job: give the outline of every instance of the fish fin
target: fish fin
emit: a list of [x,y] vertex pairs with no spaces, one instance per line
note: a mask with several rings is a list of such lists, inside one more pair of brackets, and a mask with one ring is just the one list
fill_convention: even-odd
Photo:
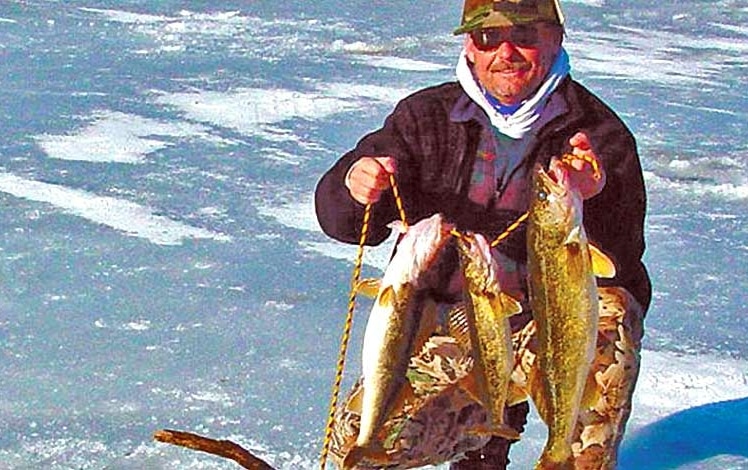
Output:
[[484,395],[479,390],[480,385],[477,379],[477,374],[474,369],[455,384],[461,389],[474,401],[485,407],[487,404]]
[[408,407],[408,405],[416,400],[416,397],[414,389],[409,380],[405,380],[393,399],[393,404],[387,418],[392,417],[395,413]]
[[592,268],[595,276],[603,278],[613,278],[616,274],[616,267],[612,260],[598,248],[591,244],[589,246]]
[[387,224],[387,227],[394,231],[398,233],[403,234],[407,232],[408,226],[400,220],[397,220]]
[[582,239],[582,230],[581,226],[575,226],[569,233],[564,241],[564,245],[569,245],[577,247],[581,245]]
[[539,415],[544,422],[548,423],[550,415],[550,407],[548,404],[548,398],[543,394],[542,375],[534,368],[528,373],[527,384],[527,390],[537,410]]
[[355,290],[357,293],[369,298],[376,298],[378,294],[381,287],[381,279],[377,278],[368,278],[357,281],[355,286]]
[[341,464],[341,470],[351,470],[355,468],[358,464],[364,457],[364,448],[357,446],[353,446],[348,452],[344,458]]
[[507,315],[510,316],[521,313],[523,311],[521,303],[513,297],[503,292],[500,292],[499,297],[502,304],[506,309]]
[[353,446],[349,451],[343,460],[341,468],[344,470],[354,470],[362,460],[370,461],[375,463],[378,462],[386,463],[388,459],[386,451],[380,444],[372,444],[366,447],[360,446]]
[[512,381],[509,382],[507,397],[507,406],[512,406],[518,404],[522,402],[527,401],[528,397],[528,393],[523,387]]
[[483,425],[471,428],[468,432],[468,434],[478,436],[496,436],[515,441],[520,440],[521,436],[514,428],[502,423],[498,425]]
[[359,386],[355,391],[351,397],[347,400],[346,407],[350,412],[351,411],[360,415],[362,410],[363,390],[363,386]]
[[602,397],[602,394],[598,387],[594,374],[588,374],[587,380],[585,386],[580,405],[582,409],[588,409],[592,408],[599,402]]
[[437,307],[437,302],[430,298],[424,299],[421,311],[421,319],[419,323],[419,328],[413,341],[412,354],[414,355],[418,355],[426,344],[431,336],[435,333],[439,326],[439,323]]
[[562,461],[558,461],[554,459],[548,454],[544,451],[539,460],[536,464],[534,468],[536,470],[575,470],[575,463],[573,455],[566,459]]
[[380,290],[377,299],[378,304],[382,307],[386,308],[395,305],[396,298],[396,294],[394,288],[390,285],[389,285]]

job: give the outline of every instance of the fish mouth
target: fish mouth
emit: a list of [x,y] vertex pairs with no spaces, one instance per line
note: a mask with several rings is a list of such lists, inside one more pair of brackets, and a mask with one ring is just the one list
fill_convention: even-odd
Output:
[[412,239],[413,265],[414,272],[429,271],[433,269],[438,263],[442,256],[445,247],[453,237],[452,233],[454,229],[454,225],[448,222],[442,214],[438,213],[431,216],[428,220],[424,220],[413,226],[408,230],[417,230]]
[[473,269],[477,269],[485,279],[485,284],[489,284],[496,281],[496,272],[491,266],[492,253],[490,244],[483,235],[472,232],[468,232],[461,235],[456,241],[461,261],[462,264],[467,260],[473,260],[469,264],[473,266]]
[[559,198],[564,198],[569,192],[570,184],[568,171],[559,160],[553,158],[550,163],[547,171],[539,164],[535,166],[535,172],[537,176],[538,186],[538,190],[543,192],[548,196],[552,195]]
[[439,213],[431,217],[432,223],[437,227],[432,227],[426,232],[430,234],[431,242],[438,247],[445,245],[450,239],[455,228],[454,224],[448,222],[444,216]]

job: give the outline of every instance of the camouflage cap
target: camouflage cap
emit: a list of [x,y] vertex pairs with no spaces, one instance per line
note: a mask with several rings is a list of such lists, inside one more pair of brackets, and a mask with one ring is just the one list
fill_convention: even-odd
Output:
[[461,24],[454,32],[455,35],[469,32],[476,29],[492,27],[502,27],[539,22],[548,22],[563,25],[564,19],[559,2],[559,0],[465,0]]

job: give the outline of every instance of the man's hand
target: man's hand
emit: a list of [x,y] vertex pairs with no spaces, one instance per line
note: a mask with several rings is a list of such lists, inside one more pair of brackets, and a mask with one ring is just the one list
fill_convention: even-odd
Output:
[[383,191],[390,188],[390,175],[394,174],[396,170],[396,162],[394,158],[390,157],[364,157],[359,160],[350,168],[346,178],[346,185],[352,197],[358,202],[365,205],[377,202],[380,198]]
[[572,148],[571,157],[563,160],[569,170],[569,174],[571,185],[578,189],[584,199],[588,199],[600,193],[605,185],[606,179],[606,175],[598,156],[592,148],[589,138],[586,133],[579,131],[569,141]]

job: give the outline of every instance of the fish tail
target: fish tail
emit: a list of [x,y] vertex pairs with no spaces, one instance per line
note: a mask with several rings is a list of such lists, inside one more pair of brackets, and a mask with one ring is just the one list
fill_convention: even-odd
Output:
[[364,447],[355,446],[349,450],[342,463],[342,470],[350,470],[354,469],[359,462],[363,459],[364,455]]
[[543,451],[535,467],[535,470],[574,470],[575,468],[573,452],[570,445],[560,442],[552,437],[549,437],[549,441]]
[[382,447],[377,445],[365,446],[360,446],[356,445],[349,450],[342,463],[342,470],[353,470],[363,460],[374,462],[387,462],[386,450]]
[[517,441],[521,439],[521,436],[517,430],[505,424],[502,423],[497,425],[490,425],[473,428],[468,434],[480,436],[486,436],[486,435],[499,437],[513,441]]
[[574,470],[575,466],[573,456],[570,455],[567,459],[559,461],[551,458],[546,454],[544,453],[539,460],[536,465],[534,470]]
[[520,440],[521,437],[518,431],[511,427],[505,424],[501,424],[492,428],[492,434],[496,436],[502,437],[509,440],[515,441]]

